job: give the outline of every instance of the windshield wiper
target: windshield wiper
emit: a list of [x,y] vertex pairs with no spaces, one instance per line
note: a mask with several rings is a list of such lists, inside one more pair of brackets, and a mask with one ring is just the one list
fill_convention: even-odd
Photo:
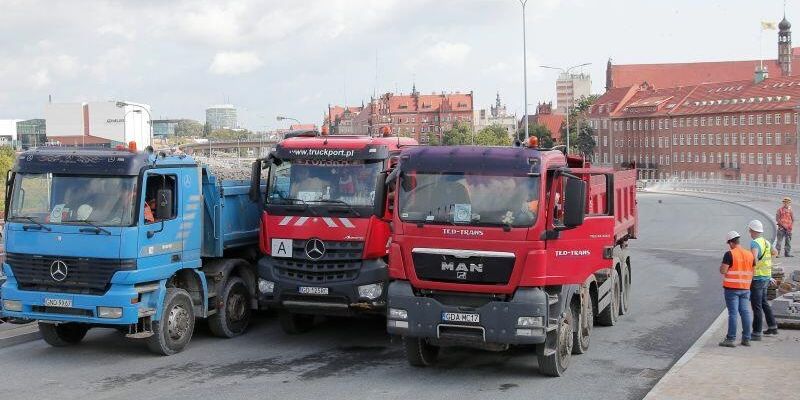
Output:
[[94,232],[98,235],[101,231],[109,235],[113,234],[109,231],[97,225],[93,222],[87,219],[77,220],[78,219],[74,220],[66,220],[61,222],[64,223],[75,223],[75,222],[88,224],[94,228]]
[[359,212],[350,204],[346,202],[341,200],[329,199],[322,199],[320,200],[314,200],[311,202],[315,202],[333,204],[342,205],[348,208],[355,216],[359,217],[361,216]]
[[[50,228],[35,220],[33,217],[29,216],[14,216],[9,219],[24,219],[29,221],[36,225],[41,229],[43,229],[49,232],[52,230]],[[26,231],[29,227],[26,226],[22,228]]]
[[285,197],[278,195],[280,200],[290,202],[289,204],[278,204],[270,202],[269,204],[284,206],[303,206],[303,210],[308,210],[312,215],[317,216],[316,212],[310,208],[307,202],[301,199],[297,198],[291,198]]

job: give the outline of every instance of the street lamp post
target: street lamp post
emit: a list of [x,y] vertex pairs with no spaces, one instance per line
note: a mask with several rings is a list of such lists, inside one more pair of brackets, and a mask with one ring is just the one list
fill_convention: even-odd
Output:
[[116,107],[120,108],[124,108],[125,106],[138,107],[140,110],[131,110],[125,113],[123,119],[123,127],[124,135],[126,135],[127,119],[126,121],[127,114],[131,112],[140,113],[143,109],[147,114],[148,118],[149,134],[149,138],[150,146],[153,146],[153,131],[152,116],[150,110],[143,106],[139,104],[130,103],[122,101],[116,101]]
[[276,117],[277,121],[290,120],[297,122],[299,125],[300,123],[300,121],[294,118],[279,115]]
[[524,122],[525,142],[527,143],[529,137],[528,114],[527,82],[527,66],[526,43],[526,25],[525,8],[527,0],[520,0],[522,7],[523,33],[523,66],[524,88]]
[[[569,75],[570,71],[576,68],[591,65],[591,63],[584,63],[576,65],[566,68],[556,67],[544,65],[539,66],[542,68],[549,69],[558,70],[565,74],[565,75]],[[566,118],[567,126],[566,149],[566,153],[569,154],[570,145],[569,124],[569,111],[573,104],[568,104],[566,111],[567,111]]]

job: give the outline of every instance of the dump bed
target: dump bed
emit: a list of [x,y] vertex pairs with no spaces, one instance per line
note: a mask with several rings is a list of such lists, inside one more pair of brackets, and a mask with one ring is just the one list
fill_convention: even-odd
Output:
[[250,245],[257,245],[260,219],[260,209],[258,204],[250,201],[248,194],[250,182],[243,180],[219,180],[207,166],[202,166],[202,191],[204,207],[203,212],[203,226],[202,257],[222,257],[225,250]]

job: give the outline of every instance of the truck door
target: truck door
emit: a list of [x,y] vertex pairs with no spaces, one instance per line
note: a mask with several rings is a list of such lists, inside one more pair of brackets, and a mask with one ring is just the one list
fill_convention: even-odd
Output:
[[565,198],[565,191],[567,176],[556,172],[551,178],[551,190],[549,201],[548,229],[558,230],[558,238],[547,242],[549,263],[548,274],[559,283],[584,283],[582,282],[568,282],[579,277],[586,278],[598,270],[611,267],[610,250],[614,244],[614,214],[612,198],[613,194],[613,175],[604,173],[572,173],[572,175],[583,180],[587,185],[585,204],[586,204],[586,214],[583,224],[567,230],[563,226],[563,210]]
[[[183,240],[181,236],[182,208],[181,196],[183,195],[180,185],[180,176],[178,170],[170,171],[150,170],[143,176],[143,194],[140,205],[139,222],[139,251],[140,267],[155,267],[181,263],[182,257]],[[157,209],[159,205],[168,207],[166,213],[158,216]]]

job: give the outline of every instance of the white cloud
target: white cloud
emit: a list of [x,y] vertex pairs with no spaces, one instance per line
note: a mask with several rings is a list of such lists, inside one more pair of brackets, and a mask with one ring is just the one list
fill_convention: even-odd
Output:
[[230,75],[238,75],[254,71],[263,65],[262,61],[256,53],[252,52],[220,52],[215,55],[212,63],[209,69],[213,74]]
[[132,29],[116,23],[114,24],[108,24],[100,26],[97,30],[97,33],[104,35],[114,35],[122,37],[128,40],[132,40],[135,39],[136,35],[135,31]]
[[470,46],[464,43],[454,43],[443,41],[437,43],[426,51],[427,56],[433,60],[442,64],[451,65],[465,61],[471,50]]
[[47,69],[42,68],[33,73],[30,77],[30,81],[35,88],[40,88],[45,86],[50,83],[49,73]]

